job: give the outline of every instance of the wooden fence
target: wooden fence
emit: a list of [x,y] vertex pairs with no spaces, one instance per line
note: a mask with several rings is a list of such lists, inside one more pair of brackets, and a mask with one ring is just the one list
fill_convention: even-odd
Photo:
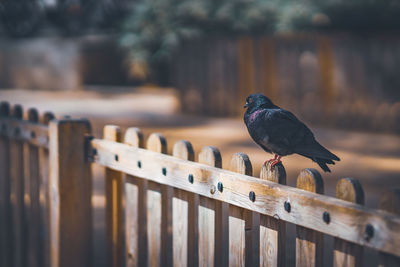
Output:
[[[145,144],[141,130],[129,127],[123,138],[119,126],[105,125],[103,140],[90,137],[90,126],[86,120],[56,119],[49,113],[40,116],[35,109],[29,109],[26,120],[21,106],[17,105],[10,110],[8,103],[0,103],[0,172],[1,221],[0,266],[91,266],[92,253],[91,164],[98,164],[105,167],[106,197],[107,266],[285,266],[285,249],[287,242],[296,242],[296,266],[324,266],[327,262],[323,259],[324,235],[334,236],[333,266],[363,266],[363,248],[368,247],[379,251],[379,266],[400,266],[400,190],[395,190],[383,195],[379,210],[364,207],[364,193],[357,179],[345,178],[339,181],[336,188],[336,198],[323,195],[323,179],[315,169],[302,169],[297,179],[297,188],[286,186],[285,170],[282,164],[272,168],[263,166],[260,177],[253,177],[251,162],[245,153],[237,153],[232,156],[230,170],[221,169],[222,159],[216,147],[204,147],[194,162],[194,150],[188,141],[180,141],[173,145],[173,155],[167,155],[167,142],[161,134],[151,134]],[[296,224],[296,239],[290,240],[285,231],[287,223]]]

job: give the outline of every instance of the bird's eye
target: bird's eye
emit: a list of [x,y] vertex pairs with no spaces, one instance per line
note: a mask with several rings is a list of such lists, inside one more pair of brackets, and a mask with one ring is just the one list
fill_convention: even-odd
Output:
[[249,100],[246,102],[251,103],[253,102],[253,99],[249,98],[251,99],[247,99]]

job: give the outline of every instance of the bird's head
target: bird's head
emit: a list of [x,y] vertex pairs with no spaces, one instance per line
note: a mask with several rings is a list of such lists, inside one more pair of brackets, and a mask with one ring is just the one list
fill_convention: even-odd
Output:
[[246,103],[244,106],[244,108],[248,108],[249,111],[255,110],[261,108],[272,108],[276,107],[269,98],[261,94],[257,93],[258,94],[253,94],[249,95],[246,99]]

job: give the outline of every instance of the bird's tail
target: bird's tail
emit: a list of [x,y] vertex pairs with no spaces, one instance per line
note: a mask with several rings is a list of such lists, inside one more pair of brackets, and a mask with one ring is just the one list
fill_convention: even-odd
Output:
[[331,171],[327,165],[328,164],[333,164],[334,166],[335,162],[333,160],[320,158],[311,158],[312,160],[318,164],[321,168],[323,170],[326,172],[331,172]]

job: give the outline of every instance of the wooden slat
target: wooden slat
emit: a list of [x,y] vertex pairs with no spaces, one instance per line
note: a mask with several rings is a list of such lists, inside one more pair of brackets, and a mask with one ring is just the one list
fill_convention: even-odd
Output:
[[[400,255],[400,218],[392,214],[378,210],[368,209],[357,204],[279,184],[267,181],[194,162],[189,162],[170,156],[138,148],[132,148],[126,145],[105,140],[93,139],[90,145],[97,150],[98,155],[95,159],[96,163],[162,184],[167,184],[173,187],[193,192],[209,198],[216,199],[266,215],[277,216],[282,220],[365,246],[396,255]],[[211,189],[216,186],[219,180],[224,184],[224,194],[211,194]],[[366,225],[371,225],[373,229],[378,229],[372,238],[366,239],[364,234]],[[328,210],[332,219],[340,216],[341,220],[332,220],[328,226],[322,219],[322,214]],[[288,200],[291,204],[291,213],[285,212],[284,202]],[[255,202],[249,201],[249,191],[253,191],[257,197]],[[165,177],[159,170],[166,165],[170,169]],[[123,157],[118,163],[113,160],[116,151]],[[188,173],[193,174],[194,184],[188,183]],[[137,160],[142,161],[143,168],[138,168],[136,164]]]
[[[323,237],[322,233],[317,232],[301,226],[296,226],[296,266],[307,266],[311,267],[316,266],[323,266]],[[297,179],[297,188],[309,191],[314,193],[323,194],[323,181],[321,176],[316,169],[303,169],[300,173]]]
[[[353,267],[359,267],[363,266],[363,248],[356,244],[348,242],[338,238],[334,238],[334,266]],[[359,181],[353,178],[343,178],[337,183],[336,188],[336,197],[343,200],[348,201],[362,205],[364,204],[364,193],[361,185]],[[329,213],[326,213],[324,218],[326,223],[329,224],[331,219]]]
[[[107,262],[108,262],[107,266],[118,267],[123,266],[123,261],[125,253],[123,252],[124,248],[124,232],[123,209],[124,187],[124,178],[122,173],[106,167],[105,172],[106,203],[106,222]],[[105,140],[121,142],[122,140],[120,127],[113,125],[106,125],[103,130],[103,135]],[[118,162],[122,156],[115,152],[114,161]]]
[[[39,247],[39,251],[41,251],[41,254],[39,258],[39,266],[47,267],[50,266],[50,250],[49,227],[49,152],[48,148],[44,147],[40,147],[39,152],[39,162],[40,166],[39,170],[40,176],[40,198],[39,196],[40,204],[40,212],[41,216],[40,223],[40,229],[41,241],[37,244]],[[50,112],[46,112],[41,115],[40,122],[44,125],[48,125],[51,120],[56,117]]]
[[[26,244],[24,222],[24,172],[23,149],[23,142],[16,140],[11,140],[10,145],[10,167],[11,189],[11,207],[13,235],[13,265],[16,267],[21,267],[26,266],[26,257],[25,259]],[[23,112],[21,105],[14,105],[12,112],[12,117],[16,120],[22,120]],[[14,128],[14,136],[18,136],[20,132],[18,128]]]
[[[379,207],[381,209],[396,215],[400,217],[400,189],[398,188],[387,192],[382,195],[380,200]],[[379,252],[379,267],[395,267],[400,266],[400,255],[395,256],[390,254],[381,252],[380,254]]]
[[[229,249],[228,245],[229,235],[228,227],[229,209],[229,205],[220,201],[215,201],[208,198],[200,197],[199,215],[199,266],[227,266],[229,262]],[[199,163],[208,165],[213,167],[222,168],[222,159],[219,151],[216,147],[208,146],[203,148],[199,155]],[[223,194],[217,190],[218,181],[210,188],[210,194],[215,195]]]
[[[39,148],[31,144],[26,144],[25,168],[26,172],[25,177],[25,226],[28,232],[27,241],[27,253],[29,266],[35,267],[37,266],[41,266],[40,257],[42,254],[40,250],[41,249],[40,230],[40,198],[39,200],[40,188],[39,163]],[[28,109],[28,121],[35,123],[39,123],[39,115],[37,109]]]
[[[260,266],[278,266],[280,267],[285,266],[286,255],[285,251],[286,229],[286,223],[277,217],[261,215],[260,222]],[[282,184],[286,185],[286,172],[282,164],[278,164],[271,168],[270,163],[268,163],[267,166],[263,164],[260,174],[261,179],[270,181],[275,183]]]
[[[0,126],[5,127],[5,131],[1,131],[0,134],[4,136],[7,136],[11,139],[19,141],[23,141],[37,146],[44,147],[48,147],[48,127],[45,125],[34,123],[27,121],[22,121],[18,119],[14,118],[0,118]],[[16,131],[18,134],[16,135]]]
[[[161,266],[161,264],[170,265],[169,259],[166,259],[172,249],[171,244],[164,252],[163,250],[166,245],[172,243],[171,232],[168,232],[168,225],[171,225],[171,216],[172,214],[170,206],[172,201],[172,193],[165,185],[162,189],[157,185],[155,187],[161,191],[149,190],[147,192],[147,201],[148,231],[148,266]],[[147,141],[147,150],[165,154],[167,153],[167,146],[165,138],[160,134],[154,133],[150,135]],[[164,166],[161,166],[157,171],[162,175]],[[164,170],[168,173],[169,168]],[[166,213],[170,212],[170,214]]]
[[49,125],[50,137],[50,167],[49,188],[50,236],[50,263],[52,267],[75,266],[91,266],[92,256],[92,215],[91,202],[92,186],[90,166],[85,152],[85,135],[90,133],[90,126],[87,120],[81,120],[64,119],[60,120],[52,120]]
[[[189,214],[189,199],[193,200],[190,204],[194,204],[194,195],[186,191],[175,189],[172,206],[173,218],[172,223],[173,231],[172,235],[173,253],[173,266],[193,266],[197,264],[192,261],[195,259],[188,259],[195,255],[194,248],[195,247],[193,243],[197,240],[193,232],[189,236],[189,227],[192,232],[196,224],[197,212],[193,212]],[[194,160],[194,151],[192,145],[187,141],[181,140],[176,142],[173,148],[173,156],[185,160]],[[190,210],[197,210],[199,206],[190,206]],[[189,215],[195,215],[193,217]]]
[[[10,198],[10,142],[7,136],[0,135],[0,237],[0,267],[6,267],[11,266],[12,255],[11,228],[11,221]],[[10,107],[8,102],[0,102],[0,120],[1,120],[10,116]],[[0,124],[0,132],[2,133],[6,131],[7,124]]]
[[[231,205],[229,208],[229,266],[259,266],[259,214],[248,210]],[[232,157],[230,165],[230,169],[231,171],[251,176],[252,174],[252,166],[249,157],[243,153],[235,153]]]
[[[130,175],[126,175],[125,191],[125,195],[126,201],[125,201],[126,239],[125,237],[126,245],[126,266],[130,267],[139,266],[145,266],[142,259],[141,265],[139,262],[139,252],[147,250],[147,242],[142,239],[148,236],[140,233],[147,233],[146,212],[146,206],[143,206],[143,198],[147,198],[143,192],[143,188],[147,188],[147,181]],[[125,134],[124,143],[134,147],[143,147],[144,140],[142,132],[137,128],[128,128]],[[146,181],[146,185],[142,184]]]

